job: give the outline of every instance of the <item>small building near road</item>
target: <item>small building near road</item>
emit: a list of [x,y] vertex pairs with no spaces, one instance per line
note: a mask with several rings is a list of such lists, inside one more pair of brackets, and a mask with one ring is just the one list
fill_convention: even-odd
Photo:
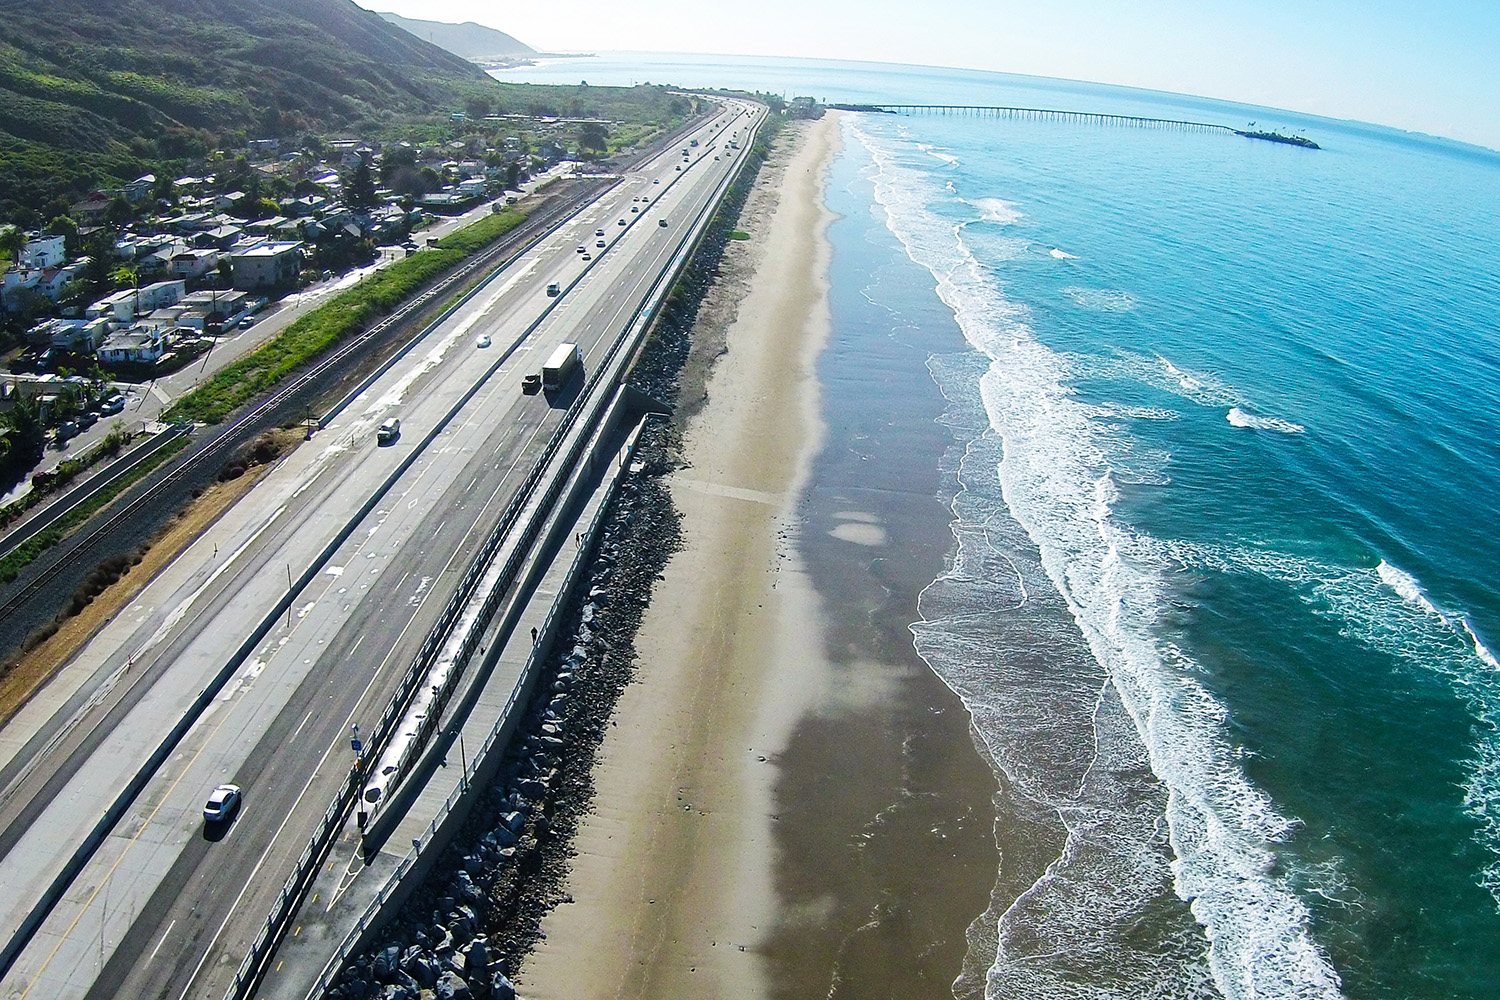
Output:
[[302,266],[303,246],[302,242],[273,242],[269,241],[229,254],[233,288],[240,290],[270,289],[288,287],[295,283]]
[[130,327],[110,334],[97,350],[97,357],[102,364],[156,364],[171,346],[170,332],[150,327]]

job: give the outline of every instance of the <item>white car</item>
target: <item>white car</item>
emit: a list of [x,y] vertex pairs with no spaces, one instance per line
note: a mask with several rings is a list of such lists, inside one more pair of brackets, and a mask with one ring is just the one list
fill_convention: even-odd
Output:
[[476,347],[482,349],[490,347],[492,342],[491,338],[489,334],[481,334],[476,340]]
[[204,815],[205,821],[212,823],[221,821],[231,816],[241,801],[241,789],[235,784],[220,784],[211,794],[204,808]]

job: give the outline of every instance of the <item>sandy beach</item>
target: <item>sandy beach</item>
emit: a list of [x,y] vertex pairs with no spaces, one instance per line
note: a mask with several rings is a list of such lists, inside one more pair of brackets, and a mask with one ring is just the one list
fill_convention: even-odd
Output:
[[[685,385],[682,467],[670,477],[673,502],[682,515],[683,545],[657,582],[638,635],[636,678],[621,696],[594,768],[595,806],[579,829],[563,902],[542,923],[543,940],[521,968],[517,988],[532,1000],[591,1000],[595,998],[950,997],[968,950],[966,930],[987,907],[997,865],[991,806],[994,776],[974,751],[966,710],[913,651],[909,632],[918,591],[940,571],[951,540],[932,459],[877,472],[846,441],[854,412],[875,420],[923,454],[942,454],[941,397],[894,390],[894,372],[930,390],[924,354],[879,337],[855,346],[854,377],[819,383],[823,358],[833,356],[827,186],[842,135],[836,114],[792,127],[779,139],[739,220],[751,240],[733,245],[697,321]],[[830,391],[844,400],[834,426],[822,422]],[[713,365],[700,402],[690,372]]]
[[752,202],[745,216],[758,266],[727,335],[727,353],[712,372],[706,403],[689,424],[684,441],[685,468],[673,476],[673,500],[683,513],[684,546],[657,585],[637,642],[638,680],[624,692],[599,757],[595,811],[580,829],[568,890],[575,902],[558,908],[542,925],[547,938],[528,962],[518,987],[530,998],[703,996],[756,997],[767,995],[759,945],[772,917],[773,762],[796,718],[828,675],[821,651],[817,602],[787,544],[800,483],[820,437],[813,361],[828,335],[826,213],[821,195],[827,167],[840,140],[833,116],[783,137],[761,179],[775,197]]

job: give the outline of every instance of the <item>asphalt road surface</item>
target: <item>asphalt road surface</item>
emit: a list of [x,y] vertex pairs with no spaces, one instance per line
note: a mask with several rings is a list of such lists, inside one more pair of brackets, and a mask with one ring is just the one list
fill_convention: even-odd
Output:
[[[373,726],[476,549],[555,431],[580,377],[555,398],[520,393],[521,374],[536,371],[557,342],[579,343],[588,372],[623,330],[748,143],[760,109],[731,104],[699,130],[687,160],[676,147],[630,170],[619,185],[490,280],[317,436],[286,459],[116,617],[0,735],[0,940],[9,939],[36,900],[165,736],[263,621],[269,627],[105,838],[0,984],[0,997],[220,997],[352,761],[350,725]],[[244,806],[226,823],[206,827],[201,811],[209,790],[227,780],[244,788]],[[391,415],[401,418],[400,438],[377,446],[374,428]],[[291,588],[296,594],[285,614],[275,610]],[[725,135],[736,132],[741,150],[728,150]]]

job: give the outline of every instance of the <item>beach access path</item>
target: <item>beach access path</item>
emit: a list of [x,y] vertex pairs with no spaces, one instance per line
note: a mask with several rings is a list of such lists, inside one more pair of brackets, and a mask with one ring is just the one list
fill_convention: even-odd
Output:
[[815,361],[829,335],[826,177],[841,138],[836,113],[783,131],[739,222],[748,232],[751,276],[708,382],[706,402],[687,424],[683,450],[685,465],[671,478],[673,501],[683,515],[683,545],[657,583],[637,640],[637,676],[621,697],[594,771],[595,807],[580,827],[567,890],[573,901],[556,908],[543,922],[544,939],[522,969],[517,989],[532,1000],[681,997],[765,997],[767,977],[757,947],[777,916],[773,885],[773,794],[777,755],[795,722],[829,678],[819,627],[818,597],[799,568],[794,545],[797,498],[822,438]]

